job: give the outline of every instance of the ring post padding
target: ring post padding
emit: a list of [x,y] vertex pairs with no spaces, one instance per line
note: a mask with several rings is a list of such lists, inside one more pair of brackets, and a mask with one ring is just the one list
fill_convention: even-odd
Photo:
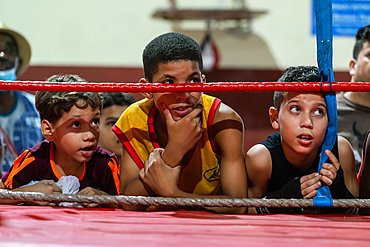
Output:
[[[317,51],[317,60],[322,82],[329,82],[331,84],[334,80],[332,61],[332,0],[315,0],[316,31]],[[337,139],[337,109],[335,92],[330,91],[330,92],[324,94],[325,100],[327,105],[328,119],[328,126],[324,142],[322,146],[318,170],[319,174],[323,163],[331,163],[324,150],[332,150]],[[317,189],[317,194],[313,199],[314,207],[333,207],[333,202],[332,197],[328,186],[323,183],[323,185]]]

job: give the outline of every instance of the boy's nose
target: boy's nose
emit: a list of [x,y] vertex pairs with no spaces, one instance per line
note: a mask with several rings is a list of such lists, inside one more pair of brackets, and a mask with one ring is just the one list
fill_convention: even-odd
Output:
[[84,141],[94,141],[96,138],[95,134],[91,131],[86,131],[84,134]]
[[185,93],[176,93],[176,100],[182,100],[187,98],[191,95],[187,92],[183,92]]
[[307,128],[312,129],[313,126],[311,116],[308,114],[303,114],[301,120],[301,127],[303,128]]

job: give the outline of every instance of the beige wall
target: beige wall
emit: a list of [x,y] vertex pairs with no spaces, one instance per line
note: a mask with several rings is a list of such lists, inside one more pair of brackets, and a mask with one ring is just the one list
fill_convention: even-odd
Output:
[[[159,19],[154,19],[150,16],[158,8],[169,8],[169,0],[65,0],[61,1],[41,0],[0,0],[0,18],[7,24],[20,32],[29,39],[33,50],[31,65],[47,65],[141,67],[141,52],[145,45],[153,38],[162,33],[174,30],[170,22]],[[311,23],[311,0],[247,0],[247,5],[253,10],[268,10],[267,14],[254,19],[252,23],[252,34],[244,36],[233,34],[224,27],[232,27],[233,23],[212,23],[215,29],[213,36],[221,54],[221,68],[269,68],[284,69],[291,65],[316,64],[316,44],[315,37],[310,33]],[[334,70],[346,71],[351,54],[354,38],[340,38],[334,37]],[[233,8],[233,0],[177,0],[180,8]],[[182,22],[177,30],[190,35],[200,43],[207,23],[200,21]]]

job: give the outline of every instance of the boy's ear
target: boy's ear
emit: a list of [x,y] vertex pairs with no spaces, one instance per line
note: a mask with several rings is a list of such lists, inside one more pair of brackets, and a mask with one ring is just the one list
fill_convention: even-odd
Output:
[[[149,99],[152,99],[153,98],[152,93],[148,92],[146,92],[142,93],[143,96]],[[149,81],[145,78],[141,78],[139,81],[139,83],[149,83]]]
[[52,125],[48,120],[45,119],[41,121],[41,130],[42,134],[46,140],[47,139],[50,143],[51,142],[54,140],[53,131],[54,133]]
[[355,75],[357,62],[356,60],[352,58],[350,61],[349,66],[349,74],[353,77]]
[[206,77],[203,73],[201,77],[202,77],[202,82],[205,83],[206,83]]
[[275,107],[271,107],[270,106],[269,111],[270,122],[273,128],[278,130],[279,128],[279,124],[278,117],[279,113],[277,109]]

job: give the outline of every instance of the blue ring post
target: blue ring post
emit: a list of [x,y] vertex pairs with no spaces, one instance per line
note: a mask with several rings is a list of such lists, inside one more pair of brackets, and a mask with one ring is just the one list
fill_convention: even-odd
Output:
[[[333,55],[332,46],[332,0],[315,0],[316,30],[317,52],[317,60],[322,82],[334,82],[334,76],[332,62],[332,53]],[[324,93],[325,100],[327,105],[328,119],[328,126],[324,142],[322,147],[318,171],[319,173],[322,168],[322,163],[331,163],[325,152],[326,149],[332,150],[337,139],[337,108],[335,92]],[[319,188],[317,190],[317,194],[313,199],[313,203],[314,207],[332,207],[333,204],[331,194],[329,188],[325,183]]]

